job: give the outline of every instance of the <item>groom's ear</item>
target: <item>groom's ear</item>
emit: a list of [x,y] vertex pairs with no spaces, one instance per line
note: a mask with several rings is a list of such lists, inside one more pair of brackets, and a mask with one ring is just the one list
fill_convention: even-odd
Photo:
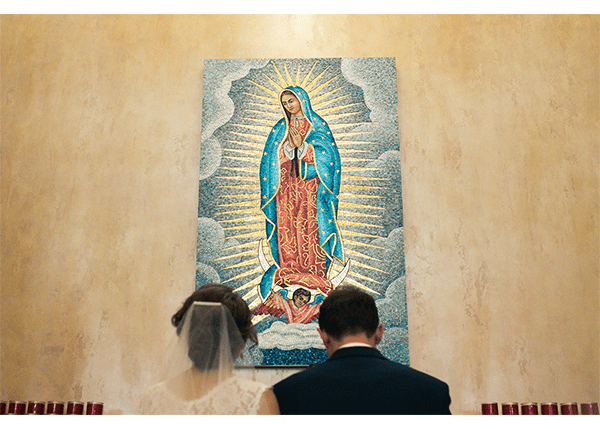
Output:
[[321,338],[323,343],[326,347],[330,344],[331,340],[327,333],[318,328],[317,329],[317,330]]
[[375,345],[378,345],[382,340],[384,332],[384,325],[382,324],[380,324],[376,330],[374,336],[375,341]]
[[317,329],[317,330],[326,349],[329,355],[333,352],[331,350],[332,346],[332,337],[331,337],[325,332],[318,328]]

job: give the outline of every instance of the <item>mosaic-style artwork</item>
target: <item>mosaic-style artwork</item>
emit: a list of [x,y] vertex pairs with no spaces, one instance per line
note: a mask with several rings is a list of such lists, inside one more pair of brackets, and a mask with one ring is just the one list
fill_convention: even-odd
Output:
[[259,346],[245,350],[237,364],[259,366],[306,365],[323,361],[328,356],[316,330],[319,304],[336,287],[343,284],[355,285],[369,292],[375,299],[385,331],[379,350],[389,358],[405,364],[409,364],[405,278],[402,202],[395,58],[312,59],[208,60],[204,62],[204,78],[199,196],[196,287],[209,282],[227,283],[249,303],[259,335]]

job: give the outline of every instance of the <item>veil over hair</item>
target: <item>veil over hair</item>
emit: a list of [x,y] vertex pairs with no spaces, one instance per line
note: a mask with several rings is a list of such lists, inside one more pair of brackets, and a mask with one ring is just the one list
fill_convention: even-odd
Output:
[[167,390],[184,400],[190,400],[197,399],[232,376],[235,360],[245,346],[245,342],[228,308],[219,302],[213,302],[195,301],[188,309],[176,328],[176,335],[172,340],[167,352],[166,363],[161,379],[166,382]]
[[171,318],[172,339],[168,341],[165,353],[152,385],[145,390],[139,403],[138,414],[180,415],[187,414],[256,414],[260,412],[279,413],[274,395],[267,385],[241,375],[234,371],[234,364],[247,342],[258,343],[256,330],[252,322],[250,309],[244,299],[226,284],[204,284],[194,291],[183,303],[181,307]]

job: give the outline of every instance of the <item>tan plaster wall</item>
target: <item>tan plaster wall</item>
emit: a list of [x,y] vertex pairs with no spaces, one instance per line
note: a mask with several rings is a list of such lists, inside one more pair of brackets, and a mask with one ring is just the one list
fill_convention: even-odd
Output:
[[[203,59],[221,58],[322,57],[396,57],[398,77],[411,365],[446,380],[451,388],[453,414],[478,414],[481,401],[596,401],[600,400],[599,324],[599,27],[599,16],[56,16],[1,16],[1,211],[0,398],[11,400],[102,400],[108,413],[133,413],[139,393],[153,374],[170,330],[169,317],[194,286],[196,213],[200,144]],[[258,377],[272,383],[290,373],[265,369]]]

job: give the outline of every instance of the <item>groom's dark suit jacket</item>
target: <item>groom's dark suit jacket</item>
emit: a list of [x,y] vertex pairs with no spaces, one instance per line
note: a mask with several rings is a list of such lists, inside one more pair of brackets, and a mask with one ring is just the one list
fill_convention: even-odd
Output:
[[359,346],[339,349],[324,363],[310,367],[283,380],[272,387],[279,403],[281,414],[342,414],[372,414],[376,415],[393,414],[449,414],[450,397],[448,385],[441,380],[385,358],[377,349]]

